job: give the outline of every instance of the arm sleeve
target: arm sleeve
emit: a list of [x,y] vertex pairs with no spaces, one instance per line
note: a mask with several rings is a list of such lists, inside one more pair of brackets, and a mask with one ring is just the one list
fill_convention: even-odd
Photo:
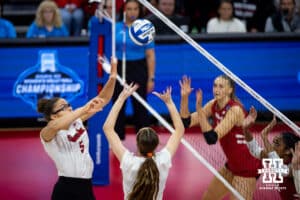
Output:
[[213,130],[209,130],[211,131],[204,132],[204,137],[207,143],[207,144],[212,145],[212,144],[216,144],[218,140],[218,134]]
[[182,121],[185,128],[188,128],[190,126],[191,122],[191,116],[190,116],[186,118],[181,118]]

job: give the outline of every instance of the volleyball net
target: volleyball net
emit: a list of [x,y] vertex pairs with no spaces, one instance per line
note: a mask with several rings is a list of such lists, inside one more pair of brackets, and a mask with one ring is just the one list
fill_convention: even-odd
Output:
[[[250,105],[254,105],[258,111],[268,111],[274,115],[291,129],[295,133],[300,136],[300,127],[294,123],[281,112],[258,93],[254,90],[232,71],[197,43],[193,39],[174,24],[170,20],[157,10],[146,0],[139,0],[144,6],[161,20],[192,47],[199,53],[199,58],[202,65],[197,67],[193,66],[194,64],[185,67],[195,67],[194,74],[197,74],[197,69],[200,74],[204,69],[199,68],[205,68],[209,73],[215,77],[219,74],[225,74],[231,78],[239,87],[239,97],[247,100],[248,110]],[[219,174],[214,169],[221,169],[226,162],[226,158],[219,145],[209,146],[203,143],[199,135],[186,135],[182,143],[209,169],[236,197],[240,199],[244,198]],[[279,198],[278,193],[272,191],[279,191],[274,188],[269,191],[265,190],[264,183],[260,178],[257,182],[254,197],[256,199],[268,199],[270,198],[275,199]],[[257,140],[262,147],[261,134],[254,134],[254,138]],[[269,85],[270,88],[275,87],[279,87],[280,81],[274,82],[273,80],[274,85]],[[203,82],[198,85],[191,85],[196,88],[203,86]],[[242,186],[244,191],[240,192],[246,194],[248,188]],[[281,88],[286,90],[290,87],[283,84]],[[291,190],[283,185],[282,190]],[[204,58],[211,63],[210,64],[201,60]],[[240,142],[244,141],[244,137],[240,137]],[[274,67],[268,72],[276,71]],[[263,92],[267,95],[268,88]],[[212,89],[212,79],[209,79]],[[207,81],[207,78],[203,77],[203,81]],[[176,55],[185,55],[177,52]],[[260,132],[260,130],[251,130],[255,133],[255,131]],[[235,59],[244,59],[242,58],[236,57]],[[239,66],[240,68],[244,68],[246,66]],[[282,65],[289,65],[283,62]],[[296,70],[295,73],[294,79],[296,79]],[[204,94],[208,93],[207,89]],[[293,84],[297,84],[296,80]],[[268,121],[272,121],[270,117]],[[251,76],[251,74],[247,75],[244,76]],[[264,75],[267,79],[267,74]],[[270,141],[273,136],[270,136]],[[192,80],[194,80],[191,73]],[[284,62],[288,61],[283,59]]]
[[[261,110],[265,113],[269,113],[267,119],[271,121],[273,114],[288,127],[289,130],[300,136],[300,127],[287,117],[279,110],[270,103],[262,96],[254,90],[238,76],[222,63],[195,41],[155,8],[146,0],[138,0],[141,4],[160,19],[185,41],[189,46],[195,50],[195,53],[193,58],[200,61],[199,65],[202,69],[199,68],[199,73],[205,69],[210,75],[210,78],[196,76],[198,68],[194,66],[183,66],[186,68],[190,67],[195,74],[186,74],[192,78],[192,85],[195,89],[204,87],[203,94],[204,94],[204,103],[208,98],[205,97],[208,93],[212,93],[213,77],[216,77],[221,74],[226,74],[237,84],[238,96],[243,104],[243,99],[247,99],[245,108],[249,109],[249,105],[253,105],[257,110]],[[221,181],[236,198],[241,199],[245,198],[217,171],[223,167],[226,162],[226,158],[219,144],[213,145],[208,145],[205,143],[201,134],[192,134],[188,135],[185,135],[181,143],[216,177]],[[158,120],[158,122],[172,133],[174,130],[172,126],[148,103],[136,93],[132,94],[141,104],[145,106],[150,113]],[[271,191],[263,191],[258,188],[262,185],[260,178],[257,182],[256,190],[254,195],[255,199],[266,199],[271,197],[266,195]],[[261,146],[263,146],[260,134],[258,134],[263,127],[252,131],[255,138]],[[100,61],[105,71],[109,73],[110,66],[108,61],[101,57]],[[177,76],[171,84],[178,84],[178,78]],[[118,81],[123,84],[122,78],[118,76]],[[280,198],[274,193],[272,199]],[[174,52],[175,58],[181,52]],[[270,135],[270,141],[274,136],[275,135]],[[195,98],[194,94],[189,98]],[[246,186],[243,190],[249,190]],[[274,85],[270,85],[270,87],[277,87]],[[194,105],[189,105],[193,108],[194,108]],[[206,83],[208,79],[210,82]],[[161,80],[157,80],[158,83]],[[191,111],[195,111],[192,108]],[[193,84],[195,83],[200,85]]]

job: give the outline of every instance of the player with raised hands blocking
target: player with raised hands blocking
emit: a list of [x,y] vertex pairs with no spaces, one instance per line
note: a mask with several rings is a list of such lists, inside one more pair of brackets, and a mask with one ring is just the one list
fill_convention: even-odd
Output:
[[[256,187],[256,178],[258,169],[261,168],[261,161],[251,155],[248,149],[243,135],[242,124],[247,114],[244,108],[235,95],[235,86],[233,81],[226,75],[222,75],[215,78],[213,85],[213,92],[214,98],[207,103],[202,108],[202,92],[200,89],[196,91],[196,111],[192,113],[189,112],[188,103],[189,96],[193,90],[191,87],[191,79],[185,75],[180,81],[181,91],[181,103],[180,111],[181,117],[184,123],[185,127],[200,126],[202,132],[206,141],[210,145],[216,144],[219,141],[227,160],[225,166],[218,171],[246,200],[252,200],[254,191]],[[208,187],[207,191],[203,194],[203,199],[212,199],[210,200],[220,199],[230,192],[221,181],[215,177]],[[209,118],[212,118],[212,124],[209,123]],[[235,198],[232,194],[231,199]]]
[[156,152],[159,141],[158,135],[152,128],[148,127],[141,128],[136,135],[138,154],[136,155],[128,150],[122,143],[114,128],[119,112],[127,98],[134,92],[139,88],[135,83],[130,85],[125,85],[122,91],[113,106],[103,126],[103,129],[112,150],[120,162],[120,166],[123,177],[123,183],[124,199],[129,200],[163,200],[163,193],[171,164],[172,158],[176,151],[179,145],[184,132],[184,127],[179,114],[171,97],[171,93],[172,89],[169,87],[162,93],[152,92],[165,103],[170,113],[173,124],[175,130],[169,138],[166,145],[161,150]]
[[[257,112],[255,108],[251,107],[248,115],[243,123],[243,129],[247,143],[247,145],[252,155],[259,159],[263,159],[267,158],[272,159],[282,159],[283,165],[280,167],[286,170],[283,171],[287,173],[280,174],[283,176],[282,184],[279,185],[284,189],[279,191],[280,195],[282,199],[293,199],[293,196],[296,192],[297,185],[293,183],[293,176],[291,163],[292,161],[292,153],[295,147],[295,145],[300,139],[299,137],[294,134],[290,132],[284,132],[280,133],[274,137],[272,143],[268,140],[268,135],[276,124],[277,122],[274,114],[272,121],[262,130],[260,134],[263,142],[264,148],[261,147],[253,136],[249,129],[255,121],[257,117]],[[296,170],[295,176],[294,179],[298,178]]]

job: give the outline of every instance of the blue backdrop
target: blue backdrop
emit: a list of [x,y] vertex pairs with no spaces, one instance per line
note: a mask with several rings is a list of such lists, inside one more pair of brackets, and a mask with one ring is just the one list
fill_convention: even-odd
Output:
[[[281,111],[300,111],[300,64],[299,60],[300,56],[300,41],[269,41],[249,42],[210,42],[200,43],[203,47],[256,91],[278,109]],[[38,115],[32,107],[21,99],[13,96],[13,87],[19,75],[25,70],[37,64],[39,50],[56,50],[58,58],[61,64],[72,69],[83,81],[87,83],[89,79],[89,45],[63,46],[59,45],[47,47],[41,45],[6,47],[0,45],[0,65],[1,69],[0,78],[1,91],[0,96],[0,118],[38,117]],[[186,44],[178,43],[180,44],[156,44],[156,73],[155,90],[161,91],[168,85],[173,86],[174,90],[173,94],[176,105],[179,105],[179,87],[178,80],[185,74],[191,76],[193,81],[192,84],[195,88],[201,87],[204,93],[204,102],[212,97],[212,82],[214,77],[221,73],[217,68],[190,46]],[[258,104],[248,94],[238,87],[237,94],[244,104],[248,107],[253,104]],[[162,114],[167,113],[167,109],[155,96],[150,94],[149,99],[150,104]],[[83,95],[77,97],[75,101],[71,103],[76,107],[83,104],[88,98],[87,94],[89,86],[85,83]],[[192,110],[194,105],[194,96],[192,96],[190,105]],[[132,114],[130,103],[127,109],[127,113]],[[258,106],[258,110],[265,110],[263,106]]]
[[[57,51],[57,58],[60,64],[72,70],[82,81],[86,82],[89,78],[88,45],[82,46],[81,45],[75,46],[62,46],[58,45],[54,47],[50,46],[48,47],[43,45],[39,46],[33,45],[25,47],[24,46],[6,47],[0,46],[0,64],[1,68],[0,79],[1,90],[0,97],[0,118],[21,118],[40,117],[30,104],[17,97],[13,96],[13,88],[20,74],[24,72],[24,71],[37,65],[39,61],[39,53],[41,50],[52,51]],[[71,101],[72,106],[77,107],[87,101],[87,92],[88,85],[84,83],[83,93],[77,97],[75,101]]]
[[[281,111],[300,111],[300,82],[298,76],[300,69],[300,42],[292,41],[270,41],[246,42],[210,42],[200,43],[206,50],[253,89],[274,106]],[[161,90],[167,85],[172,85],[174,89],[173,96],[178,106],[180,95],[178,80],[185,74],[192,78],[192,86],[195,88],[202,88],[204,95],[204,102],[212,98],[212,89],[213,79],[222,72],[218,69],[202,55],[189,45],[185,44],[175,44],[171,45],[156,45],[157,66],[156,71],[156,89]],[[241,88],[237,85],[237,95],[247,108],[254,104],[260,110],[264,111],[267,109],[256,101]],[[167,113],[166,108],[160,104],[154,96],[150,94],[149,101],[160,113]],[[190,97],[190,107],[194,110],[195,96]]]

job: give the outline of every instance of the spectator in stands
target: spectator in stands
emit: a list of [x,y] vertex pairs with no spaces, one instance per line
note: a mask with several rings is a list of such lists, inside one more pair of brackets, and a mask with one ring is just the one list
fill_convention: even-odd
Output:
[[[167,17],[176,25],[180,28],[185,32],[188,32],[189,19],[186,17],[179,15],[175,13],[175,0],[158,0],[158,10]],[[149,20],[154,24],[156,30],[156,34],[158,35],[175,34],[175,32],[171,29],[163,22],[153,14],[151,14],[145,17]]]
[[[98,3],[98,6],[96,10],[95,11],[95,16],[99,18],[100,16],[101,18],[101,15],[103,15],[109,18],[112,18],[112,0],[105,0],[100,3]],[[119,16],[119,12],[116,7],[116,18],[120,17]],[[99,12],[102,12],[102,14],[101,13]]]
[[280,6],[278,11],[267,19],[265,27],[265,32],[300,32],[300,17],[296,12],[296,7],[295,0],[280,0]]
[[84,15],[83,6],[84,0],[55,0],[55,1],[60,9],[60,11],[63,23],[64,23],[68,30],[71,36],[80,36],[81,32],[81,30],[83,27],[84,19]]
[[190,21],[189,26],[189,32],[193,34],[206,32],[206,28],[208,20],[211,18],[215,17],[217,14],[217,10],[219,2],[219,0],[208,0],[210,1],[204,0],[177,0],[177,4],[181,4],[182,5],[178,8],[181,9],[180,13],[181,13],[185,16],[189,16]]
[[[88,14],[88,18],[95,15],[96,8],[97,10],[99,6],[100,1],[102,3],[104,3],[104,9],[108,11],[111,10],[112,5],[111,0],[110,1],[102,0],[88,0],[88,5],[84,7],[85,13],[86,13]],[[116,14],[117,16],[119,12],[120,13],[124,3],[124,0],[115,0],[116,4]]]
[[69,32],[68,31],[62,22],[59,10],[57,6],[53,1],[49,0],[46,0],[42,1],[37,10],[35,20],[30,26],[27,32],[26,37],[28,38],[32,38],[32,37],[36,38],[57,37],[69,36]]
[[275,12],[275,7],[273,3],[273,0],[232,0],[234,7],[234,15],[245,23],[248,32],[264,32],[265,23],[267,18]]
[[0,17],[0,38],[16,38],[16,31],[13,24],[9,21]]
[[238,32],[246,32],[246,28],[244,23],[243,23],[238,19],[233,16],[233,5],[231,0],[221,0],[220,3],[218,10],[218,14],[217,17],[210,19],[207,25],[207,33],[211,33]]
[[[97,2],[97,7],[95,11],[94,16],[91,17],[88,22],[88,32],[89,36],[91,32],[91,27],[92,21],[96,20],[96,21],[101,23],[103,19],[104,18],[108,20],[111,20],[112,16],[112,0],[106,0],[103,2]],[[117,19],[119,15],[116,10],[116,17]],[[97,1],[99,1],[99,0],[95,0]]]
[[[300,10],[300,0],[295,0],[296,5],[296,9],[295,9],[298,14]],[[277,10],[278,9],[280,8],[280,0],[274,0],[274,4]]]
[[[112,0],[105,0],[104,8],[105,12],[106,14],[107,12],[107,16],[112,17]],[[119,14],[117,10],[116,9],[116,17],[117,19]]]
[[[157,9],[157,4],[158,4],[157,0],[148,0],[148,1],[151,5]],[[146,17],[148,15],[152,13],[145,7],[143,7],[143,12]]]

